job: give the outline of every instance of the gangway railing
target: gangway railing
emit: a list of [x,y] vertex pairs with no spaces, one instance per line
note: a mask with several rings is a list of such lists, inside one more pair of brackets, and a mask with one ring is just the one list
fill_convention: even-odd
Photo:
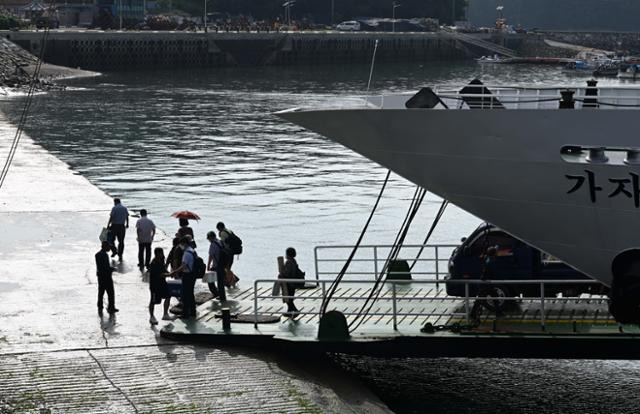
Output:
[[[387,305],[386,309],[366,313],[365,317],[391,318],[393,329],[398,331],[399,319],[410,317],[427,319],[435,316],[439,319],[443,317],[462,319],[468,327],[475,321],[476,305],[484,302],[500,300],[510,302],[527,302],[539,305],[536,319],[542,330],[546,330],[547,314],[547,305],[550,301],[563,303],[584,300],[579,297],[552,297],[545,295],[546,287],[554,285],[574,285],[595,284],[592,280],[536,280],[447,280],[448,285],[464,285],[464,296],[451,296],[443,295],[441,290],[428,289],[427,295],[410,295],[411,288],[434,285],[441,282],[434,280],[387,280],[383,291],[376,301]],[[334,280],[318,279],[313,282],[318,285],[310,294],[288,296],[283,288],[286,283],[300,283],[300,279],[259,279],[254,282],[253,300],[254,304],[253,313],[255,326],[257,329],[259,317],[265,315],[272,316],[283,312],[277,307],[270,306],[265,310],[261,310],[261,301],[271,300],[282,301],[293,298],[303,310],[296,313],[301,316],[309,315],[320,317],[319,305],[317,311],[305,311],[303,302],[313,301],[316,306],[326,297],[328,288]],[[333,306],[326,310],[340,310],[348,319],[359,315],[359,305],[352,309],[348,307],[338,308],[337,304],[355,304],[367,300],[369,287],[373,285],[372,281],[360,280],[344,280],[340,283],[345,287],[361,287],[354,290],[362,295],[348,294],[336,297],[331,302]],[[490,295],[490,287],[499,285],[532,285],[537,287],[538,296],[495,297]],[[459,306],[452,311],[440,306],[431,305],[446,302]],[[279,286],[281,293],[275,294],[264,289],[264,285],[271,287]],[[596,300],[601,304],[608,304],[609,298],[598,294]],[[600,319],[608,321],[612,319],[607,311]],[[400,305],[408,303],[414,304],[405,311]],[[420,302],[428,302],[429,306],[419,307]],[[595,318],[600,317],[596,309]],[[593,316],[583,315],[583,319]],[[574,320],[580,319],[574,315]],[[585,300],[592,301],[593,297]],[[501,319],[509,319],[508,316]]]
[[[442,280],[448,273],[448,261],[453,251],[459,245],[453,244],[408,244],[403,245],[397,260],[406,260],[410,266],[414,264],[411,275],[420,278],[433,279],[437,281]],[[390,245],[360,245],[358,251],[345,275],[352,278],[366,278],[370,280],[375,279],[383,269],[389,252],[394,246]],[[314,250],[314,264],[316,279],[337,276],[354,246],[344,245],[327,245],[325,246],[316,246]],[[392,271],[388,274],[403,274],[406,272],[396,272]]]

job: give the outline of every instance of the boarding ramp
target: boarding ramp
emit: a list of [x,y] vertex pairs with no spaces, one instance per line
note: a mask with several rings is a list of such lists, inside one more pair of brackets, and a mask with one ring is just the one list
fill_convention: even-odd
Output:
[[[315,256],[316,275],[310,277],[290,295],[285,286],[290,283],[300,284],[300,279],[260,279],[228,289],[226,303],[213,300],[198,306],[196,320],[177,320],[161,329],[161,336],[172,340],[253,347],[308,356],[313,353],[342,353],[383,357],[467,357],[640,359],[640,326],[618,324],[608,312],[609,297],[598,294],[583,294],[576,296],[549,295],[555,284],[569,285],[594,284],[592,280],[478,280],[472,279],[450,280],[446,277],[447,261],[455,245],[420,245],[404,246],[398,257],[411,263],[418,258],[411,271],[412,280],[385,280],[372,306],[362,310],[386,261],[390,246],[364,245],[359,248],[354,260],[333,294],[326,310],[340,312],[350,326],[350,333],[339,338],[319,338],[319,327],[323,316],[322,305],[353,246],[323,246],[316,249]],[[494,294],[497,286],[512,286],[525,283],[529,289],[513,290],[527,292],[527,296],[499,297]],[[285,301],[293,299],[299,312],[289,315]],[[454,285],[457,296],[447,295]],[[504,306],[496,307],[496,301],[501,301]],[[334,313],[329,321],[336,321]]]
[[514,50],[497,44],[495,43],[483,40],[471,35],[459,32],[449,29],[442,29],[450,34],[453,38],[462,43],[471,45],[482,49],[487,51],[490,55],[496,54],[512,58],[518,57],[518,53]]

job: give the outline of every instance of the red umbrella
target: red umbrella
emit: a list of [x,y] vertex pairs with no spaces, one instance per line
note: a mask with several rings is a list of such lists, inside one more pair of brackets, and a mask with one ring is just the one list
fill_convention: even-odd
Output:
[[196,220],[200,220],[200,218],[196,213],[186,210],[181,210],[183,211],[178,211],[173,213],[170,217],[179,218]]

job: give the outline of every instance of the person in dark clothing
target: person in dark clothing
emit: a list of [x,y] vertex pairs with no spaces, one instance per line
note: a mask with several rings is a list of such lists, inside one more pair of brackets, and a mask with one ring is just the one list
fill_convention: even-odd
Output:
[[176,234],[176,237],[181,238],[186,236],[190,236],[191,237],[191,241],[190,246],[195,249],[197,246],[195,242],[195,239],[193,229],[189,226],[189,222],[188,220],[184,218],[180,218],[179,221],[179,226],[180,226]]
[[168,255],[166,259],[166,266],[170,268],[172,271],[180,267],[182,260],[182,256],[183,252],[179,246],[180,240],[179,236],[173,239],[172,246],[173,246]]
[[[227,240],[233,232],[227,228],[223,222],[217,222],[216,228],[219,233],[219,239],[222,244],[228,248],[228,242]],[[234,257],[233,254],[230,254],[226,264],[227,269],[231,269],[234,261]]]
[[287,248],[285,253],[286,259],[282,272],[279,274],[278,278],[283,279],[302,279],[302,282],[282,283],[283,296],[288,296],[284,300],[287,305],[287,312],[283,315],[294,318],[299,312],[294,303],[295,290],[304,286],[304,279],[305,273],[300,270],[295,259],[296,255],[296,250],[291,247]]
[[109,257],[107,253],[111,247],[108,242],[102,242],[100,251],[96,253],[95,258],[97,272],[98,288],[98,300],[97,304],[98,310],[98,314],[102,317],[103,307],[103,297],[105,292],[107,293],[109,304],[107,310],[109,314],[113,314],[119,311],[115,307],[115,297],[112,274],[115,269],[111,266]]
[[217,296],[220,301],[226,301],[225,283],[226,271],[228,259],[228,255],[224,251],[222,243],[218,240],[214,231],[207,232],[207,239],[210,243],[208,263],[207,264],[207,269],[216,273],[217,289],[215,283],[209,283],[209,288],[215,299]]
[[169,308],[171,295],[170,294],[165,277],[167,276],[167,271],[165,261],[164,252],[162,248],[154,248],[154,257],[149,266],[149,275],[150,301],[149,305],[150,323],[155,326],[158,322],[154,315],[154,309],[156,304],[160,304],[163,298],[164,300],[163,310],[164,308],[163,320],[172,320],[168,312]]
[[118,198],[114,198],[114,206],[111,211],[109,221],[107,227],[110,228],[118,242],[118,247],[115,251],[115,243],[114,246],[112,256],[113,258],[117,253],[118,257],[121,262],[124,248],[124,241],[126,230],[129,226],[129,217],[127,208],[121,204],[121,200]]
[[183,302],[183,309],[182,318],[190,318],[196,316],[196,309],[194,293],[195,281],[194,265],[197,255],[195,251],[190,245],[192,240],[188,235],[180,239],[180,243],[179,245],[183,252],[181,266],[169,273],[169,276],[179,275],[182,280],[182,287],[181,298]]

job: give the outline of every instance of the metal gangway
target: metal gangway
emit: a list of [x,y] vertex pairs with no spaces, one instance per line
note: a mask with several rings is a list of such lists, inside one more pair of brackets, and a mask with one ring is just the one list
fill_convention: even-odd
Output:
[[[393,272],[385,272],[386,282],[375,304],[365,316],[364,323],[369,329],[409,330],[417,332],[426,326],[447,329],[457,326],[495,329],[497,321],[525,331],[546,331],[550,328],[576,331],[587,325],[591,331],[599,326],[617,326],[608,311],[608,297],[600,294],[583,294],[576,296],[549,295],[548,290],[555,285],[570,285],[593,284],[590,280],[486,280],[471,279],[448,280],[448,261],[457,245],[449,244],[404,245],[397,259],[413,264],[410,280],[392,280]],[[321,304],[335,278],[354,246],[340,246],[317,246],[314,252],[315,278],[307,278],[305,289],[296,289],[294,296],[288,296],[282,285],[301,280],[261,279],[254,281],[253,288],[236,298],[246,304],[239,312],[254,320],[257,328],[258,321],[266,317],[279,317],[283,312],[283,301],[293,298],[299,310],[298,321],[310,325],[319,324]],[[348,321],[356,317],[376,279],[383,270],[391,245],[361,245],[330,304],[328,310],[337,310],[344,314]],[[508,304],[503,313],[482,305],[497,300],[494,295],[481,292],[490,292],[492,286],[512,286],[515,290],[516,285],[527,285],[529,294],[498,298]],[[449,287],[458,287],[456,295],[446,294]]]

